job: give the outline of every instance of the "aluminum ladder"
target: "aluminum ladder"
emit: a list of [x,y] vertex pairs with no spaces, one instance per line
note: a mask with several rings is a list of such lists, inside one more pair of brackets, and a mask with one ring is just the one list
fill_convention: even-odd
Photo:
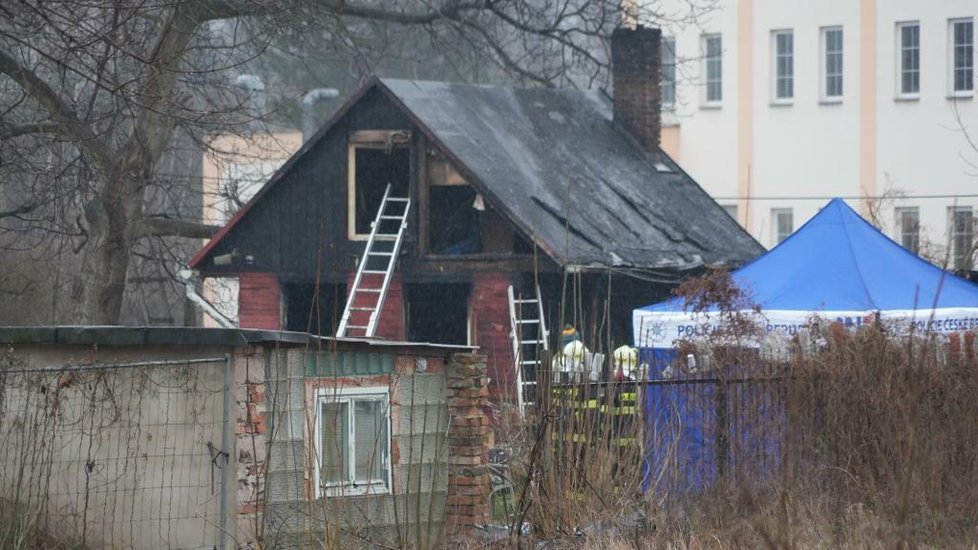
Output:
[[512,341],[517,387],[517,397],[521,418],[525,419],[527,407],[531,406],[536,402],[538,387],[538,375],[543,367],[543,360],[548,350],[549,333],[546,327],[539,286],[534,286],[535,294],[529,297],[516,293],[513,286],[508,286],[508,295],[511,329],[510,336]]
[[391,184],[388,184],[376,216],[371,225],[371,230],[336,333],[336,337],[370,337],[374,336],[403,240],[411,201],[406,197],[391,197]]

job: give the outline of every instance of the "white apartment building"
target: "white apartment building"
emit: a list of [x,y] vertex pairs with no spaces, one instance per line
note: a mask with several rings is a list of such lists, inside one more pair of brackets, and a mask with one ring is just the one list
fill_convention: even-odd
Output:
[[[973,267],[974,220],[978,205],[978,100],[975,96],[975,26],[978,15],[977,0],[718,0],[718,8],[690,22],[663,25],[663,99],[665,112],[662,146],[766,247],[772,247],[805,222],[831,197],[841,196],[877,222],[894,239],[932,259],[947,257],[953,267]],[[651,0],[661,11],[681,20],[690,0]]]

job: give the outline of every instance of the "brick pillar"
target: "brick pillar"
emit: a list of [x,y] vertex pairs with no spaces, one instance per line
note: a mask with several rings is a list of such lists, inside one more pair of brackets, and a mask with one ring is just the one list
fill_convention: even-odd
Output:
[[235,539],[241,547],[256,547],[260,545],[259,535],[262,531],[265,496],[266,461],[268,452],[265,383],[265,354],[260,347],[237,348],[234,355],[235,387],[235,447],[229,451],[231,462],[236,468],[237,481],[234,504],[237,514],[236,524],[229,526]]
[[446,367],[449,421],[448,444],[448,484],[446,522],[449,540],[463,540],[469,533],[473,525],[486,524],[489,520],[490,481],[488,467],[489,435],[489,421],[483,411],[488,399],[488,379],[486,373],[486,356],[477,354],[454,354],[450,358]]
[[277,276],[272,273],[242,273],[239,278],[239,327],[244,328],[283,330],[282,300],[281,287]]

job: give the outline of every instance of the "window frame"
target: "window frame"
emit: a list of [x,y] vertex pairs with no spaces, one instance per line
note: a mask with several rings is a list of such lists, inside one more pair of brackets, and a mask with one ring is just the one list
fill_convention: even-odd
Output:
[[[676,73],[677,65],[676,42],[676,38],[671,36],[662,36],[661,41],[662,50],[660,53],[661,75],[660,73],[661,104],[661,109],[667,111],[673,111],[676,107],[677,82]],[[671,88],[672,101],[666,101],[666,90]],[[666,52],[671,52],[671,61],[667,63]],[[671,78],[667,79],[667,69],[668,67]]]
[[[793,28],[771,30],[771,103],[775,105],[793,105],[795,87],[794,74],[795,46]],[[781,37],[788,37],[790,49],[785,55],[779,50]],[[780,72],[781,66],[779,62],[783,56],[787,61],[787,71],[785,75]],[[780,86],[781,81],[787,81],[788,95],[782,96]]]
[[[951,268],[954,270],[972,270],[974,266],[975,246],[975,232],[976,228],[975,209],[971,206],[952,206],[948,208],[948,232],[950,251]],[[957,245],[957,238],[959,234],[956,229],[956,215],[959,213],[967,213],[970,218],[970,227],[964,235],[969,236],[967,264],[964,263]]]
[[[845,33],[842,25],[831,25],[820,27],[820,76],[819,80],[820,98],[821,103],[842,103],[845,90]],[[838,50],[829,51],[829,33],[839,33],[840,41]],[[838,55],[838,73],[829,73],[829,55]],[[830,94],[829,78],[838,78],[839,86],[839,91],[837,95]]]
[[[723,42],[721,33],[705,33],[701,35],[701,45],[703,57],[702,70],[702,74],[703,90],[701,100],[701,107],[706,108],[718,108],[722,106],[723,98]],[[712,40],[717,40],[719,50],[715,56],[709,55],[709,45]],[[710,91],[711,83],[717,83],[719,90],[719,95],[715,98],[710,98]],[[715,79],[711,79],[711,62],[715,62],[718,74]]]
[[409,150],[408,154],[411,166],[408,170],[413,170],[413,157],[410,150],[412,146],[412,133],[408,130],[359,130],[351,133],[347,145],[347,240],[352,241],[365,241],[369,239],[370,232],[364,233],[356,233],[356,184],[357,180],[356,159],[358,149],[384,150],[390,148],[405,148]]
[[[895,80],[896,88],[896,98],[899,100],[918,100],[920,96],[922,64],[921,47],[921,28],[919,20],[896,22],[896,46],[895,50],[896,60],[896,76]],[[916,44],[914,49],[916,50],[916,67],[906,71],[916,72],[916,89],[912,91],[906,91],[903,86],[905,69],[903,64],[904,58],[903,54],[904,50],[903,29],[912,27],[916,29]]]
[[[775,247],[785,241],[794,233],[795,229],[793,215],[793,208],[789,207],[783,207],[779,208],[771,208],[772,230],[772,234],[774,245]],[[791,224],[791,230],[780,239],[780,226],[779,219],[782,214],[786,214],[790,216]]]
[[[895,221],[899,238],[899,244],[907,250],[915,254],[919,254],[920,250],[921,233],[920,218],[920,209],[916,206],[903,206],[895,208]],[[904,214],[913,214],[915,226],[912,234],[908,232],[904,222]],[[909,247],[907,241],[908,237],[913,240],[913,245]]]
[[[947,34],[948,38],[948,68],[947,72],[948,82],[948,98],[968,98],[973,97],[975,85],[975,31],[974,18],[970,17],[948,18]],[[956,65],[956,51],[957,47],[955,30],[957,24],[970,24],[971,28],[970,57],[970,66],[963,68],[970,76],[967,81],[971,88],[957,89],[956,76],[959,69]]]
[[[317,499],[335,497],[392,494],[392,421],[390,393],[389,387],[381,386],[369,387],[330,387],[317,389],[315,395],[315,405],[314,475],[313,482]],[[356,401],[379,401],[382,405],[386,430],[385,447],[381,457],[383,461],[384,479],[378,481],[374,480],[364,485],[356,486],[354,481],[356,464],[355,455],[357,448],[355,437],[355,406]],[[346,459],[347,458],[347,481],[341,483],[325,484],[322,478],[323,451],[322,447],[323,425],[323,404],[347,403],[348,407]]]

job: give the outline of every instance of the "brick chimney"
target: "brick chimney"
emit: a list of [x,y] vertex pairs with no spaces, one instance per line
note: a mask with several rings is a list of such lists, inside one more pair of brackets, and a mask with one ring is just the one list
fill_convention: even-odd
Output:
[[657,157],[661,132],[661,91],[660,86],[661,58],[660,53],[661,33],[659,29],[639,26],[635,29],[619,28],[613,31],[611,45],[614,122],[629,133],[646,151]]

